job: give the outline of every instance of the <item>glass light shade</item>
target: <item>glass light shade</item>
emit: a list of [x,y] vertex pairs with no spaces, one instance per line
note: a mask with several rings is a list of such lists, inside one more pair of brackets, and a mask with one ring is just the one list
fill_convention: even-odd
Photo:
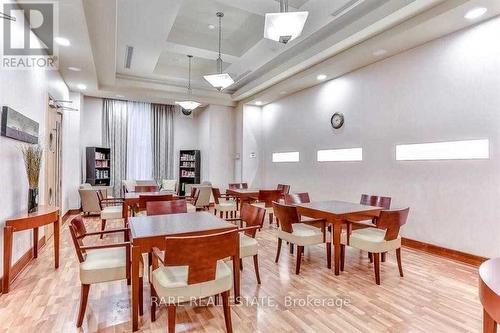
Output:
[[184,109],[189,110],[193,110],[200,106],[202,104],[194,101],[181,101],[177,102],[176,100],[175,104],[179,105]]
[[221,90],[233,84],[235,82],[234,81],[229,74],[225,73],[221,74],[205,75],[204,77],[212,86],[220,90]]
[[290,41],[296,38],[301,34],[308,16],[307,10],[302,12],[291,12],[271,13],[267,13],[265,17],[264,38],[271,39],[285,44]]

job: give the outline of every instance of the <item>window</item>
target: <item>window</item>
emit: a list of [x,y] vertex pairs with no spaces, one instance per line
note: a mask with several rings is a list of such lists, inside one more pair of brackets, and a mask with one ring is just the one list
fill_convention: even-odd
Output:
[[289,162],[299,162],[300,158],[299,157],[299,152],[285,152],[281,153],[273,153],[272,156],[272,160],[274,163]]
[[484,139],[482,140],[474,140],[456,141],[432,143],[416,144],[396,145],[396,160],[442,160],[465,159],[489,159],[489,139]]
[[317,151],[317,162],[340,161],[362,161],[363,157],[362,156],[362,148],[350,148],[348,149],[342,149],[320,150]]

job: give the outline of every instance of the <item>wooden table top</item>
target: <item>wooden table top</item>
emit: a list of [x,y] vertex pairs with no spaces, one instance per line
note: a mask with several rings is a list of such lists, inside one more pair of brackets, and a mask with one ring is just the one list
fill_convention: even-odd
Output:
[[480,266],[479,270],[479,274],[481,279],[488,287],[492,291],[500,297],[500,258],[495,258],[486,261]]
[[244,194],[253,193],[257,193],[261,190],[259,189],[228,189],[226,190],[235,193],[240,193]]
[[236,229],[236,225],[229,223],[208,212],[198,212],[194,213],[187,213],[163,215],[151,216],[143,216],[133,217],[129,219],[129,223],[132,239],[136,239],[161,236],[194,234],[203,232],[212,231]]
[[341,216],[343,215],[357,213],[355,214],[371,213],[375,213],[384,209],[382,208],[373,206],[363,205],[356,203],[332,200],[333,201],[319,201],[308,203],[303,203],[294,205],[300,208],[313,210],[333,215]]
[[40,205],[39,204],[37,212],[28,213],[27,210],[23,212],[16,216],[7,219],[6,224],[7,226],[11,223],[15,223],[16,221],[20,221],[33,218],[35,217],[39,217],[45,215],[57,213],[59,212],[59,207],[46,205]]

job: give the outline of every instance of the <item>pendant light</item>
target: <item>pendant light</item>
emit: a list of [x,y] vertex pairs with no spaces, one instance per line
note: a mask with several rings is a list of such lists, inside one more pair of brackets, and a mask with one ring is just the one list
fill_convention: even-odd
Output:
[[265,17],[264,38],[270,39],[285,44],[301,35],[303,29],[308,16],[308,11],[296,12],[288,12],[288,0],[280,0],[280,13],[266,13]]
[[[195,109],[202,104],[199,103],[194,101],[192,101],[191,97],[192,93],[191,84],[191,61],[193,56],[191,55],[187,55],[187,56],[189,60],[189,70],[188,89],[187,87],[188,93],[188,99],[185,101],[181,101],[177,102],[176,100],[175,104],[180,105],[183,109],[183,113],[189,115],[193,109]],[[188,112],[184,112],[185,109]]]
[[222,66],[223,64],[221,56],[221,39],[222,35],[221,26],[221,20],[224,15],[222,12],[217,12],[216,15],[219,20],[219,26],[218,47],[217,70],[217,74],[209,75],[205,75],[204,78],[214,87],[220,91],[225,88],[233,84],[235,82],[228,73],[222,73]]

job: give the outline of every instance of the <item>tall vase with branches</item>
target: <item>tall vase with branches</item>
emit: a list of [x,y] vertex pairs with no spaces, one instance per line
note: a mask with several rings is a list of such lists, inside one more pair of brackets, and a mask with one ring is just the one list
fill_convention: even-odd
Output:
[[43,148],[38,145],[25,145],[21,146],[21,153],[22,151],[29,186],[28,203],[28,212],[32,212],[36,211],[38,207],[39,181],[43,152]]

